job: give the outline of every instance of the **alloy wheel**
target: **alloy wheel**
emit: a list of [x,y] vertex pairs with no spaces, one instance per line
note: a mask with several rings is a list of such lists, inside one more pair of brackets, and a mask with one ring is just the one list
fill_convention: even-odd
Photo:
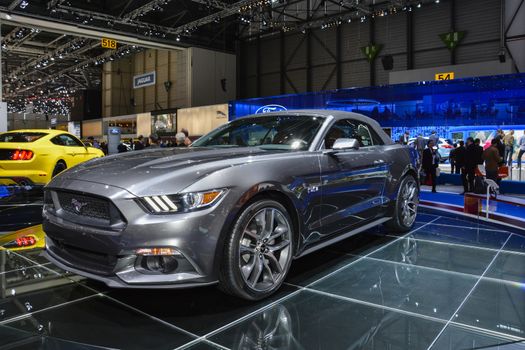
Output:
[[417,214],[417,209],[419,202],[419,197],[418,195],[419,191],[416,183],[413,179],[409,179],[405,184],[402,190],[401,197],[401,219],[403,223],[406,227],[411,227],[415,221]]
[[254,290],[259,291],[266,291],[272,289],[275,285],[279,284],[284,277],[292,255],[291,248],[291,226],[286,216],[278,209],[271,207],[267,207],[260,210],[253,215],[244,229],[240,238],[239,249],[239,265],[242,277],[247,285]]

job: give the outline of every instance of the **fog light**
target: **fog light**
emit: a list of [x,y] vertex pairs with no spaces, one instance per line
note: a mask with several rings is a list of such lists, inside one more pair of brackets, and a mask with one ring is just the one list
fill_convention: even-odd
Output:
[[177,260],[175,256],[162,256],[156,255],[158,256],[145,256],[142,261],[143,261],[142,266],[145,269],[154,272],[166,273],[165,274],[174,272],[178,268],[178,264]]
[[147,256],[163,256],[180,255],[180,254],[176,249],[170,248],[141,248],[136,250],[136,254],[138,255]]

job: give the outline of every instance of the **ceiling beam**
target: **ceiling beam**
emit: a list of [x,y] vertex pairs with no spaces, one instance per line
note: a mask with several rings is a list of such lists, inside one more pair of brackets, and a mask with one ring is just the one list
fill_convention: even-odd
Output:
[[7,24],[14,25],[29,26],[54,33],[72,35],[78,37],[97,39],[99,40],[103,37],[110,38],[116,40],[120,43],[130,45],[136,45],[141,47],[157,49],[178,50],[184,50],[184,48],[170,44],[166,44],[150,40],[143,39],[129,35],[122,34],[106,31],[100,28],[88,28],[70,24],[60,23],[54,22],[48,19],[31,17],[29,16],[15,14],[11,14],[9,19],[6,17],[7,13],[0,11],[0,18],[3,24]]

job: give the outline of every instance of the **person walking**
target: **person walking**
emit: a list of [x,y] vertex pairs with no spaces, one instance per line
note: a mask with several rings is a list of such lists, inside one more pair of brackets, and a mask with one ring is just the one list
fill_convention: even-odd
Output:
[[149,148],[158,148],[160,147],[159,144],[160,139],[158,135],[155,133],[154,133],[149,136]]
[[450,151],[449,155],[449,159],[451,167],[451,174],[454,174],[456,169],[456,154],[457,150],[459,147],[459,143],[455,145],[455,148]]
[[525,152],[525,131],[524,133],[520,138],[518,142],[519,151],[517,159],[518,165],[517,163],[517,168],[521,170],[521,163],[522,157]]
[[498,176],[498,170],[499,164],[504,160],[500,155],[499,151],[497,147],[499,141],[496,139],[491,140],[491,146],[483,152],[483,158],[485,162],[486,175],[487,179],[493,180],[499,184],[500,180]]
[[422,160],[423,154],[423,152],[426,146],[427,140],[421,135],[423,134],[418,134],[418,136],[415,143],[416,147],[416,149],[419,155],[419,159]]
[[134,150],[143,150],[145,147],[143,139],[144,139],[143,135],[139,135],[138,138],[138,140],[134,142]]
[[431,133],[430,137],[429,135],[429,140],[432,140],[434,142],[434,146],[437,146],[439,141],[439,138],[436,131],[434,129]]
[[504,136],[503,141],[503,143],[505,147],[505,152],[503,162],[507,164],[511,169],[512,165],[512,159],[514,151],[514,145],[515,141],[514,134],[514,130],[511,130],[508,134]]
[[403,145],[408,145],[409,141],[410,135],[409,131],[407,130],[400,136],[399,143]]
[[180,132],[175,135],[176,144],[175,147],[187,147],[185,143],[186,137],[184,133]]
[[467,140],[467,144],[465,154],[464,172],[462,177],[464,189],[464,193],[473,191],[474,188],[475,170],[478,164],[478,149],[474,142],[473,138],[469,137]]
[[475,156],[476,164],[481,165],[484,163],[483,157],[482,157],[484,149],[483,150],[483,146],[480,145],[480,139],[475,138],[477,139],[474,140],[475,150]]
[[186,138],[185,139],[184,143],[186,146],[190,146],[192,142],[190,138],[189,137],[189,133],[188,129],[184,128],[183,129],[182,127],[181,132],[184,133]]
[[496,136],[494,137],[498,142],[496,146],[497,147],[499,152],[502,159],[505,157],[505,146],[503,142],[505,135],[503,131],[504,130],[498,129],[497,132]]
[[455,150],[455,174],[459,174],[461,173],[465,166],[465,145],[463,140],[462,140],[458,142],[458,146]]
[[434,147],[434,142],[430,139],[427,144],[427,148],[423,152],[422,167],[426,174],[426,175],[430,180],[432,188],[432,192],[436,194],[436,170],[439,165],[439,157]]

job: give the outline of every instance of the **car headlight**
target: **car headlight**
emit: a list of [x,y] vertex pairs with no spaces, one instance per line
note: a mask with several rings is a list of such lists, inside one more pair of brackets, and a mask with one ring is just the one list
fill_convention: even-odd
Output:
[[226,192],[226,189],[215,189],[209,191],[177,194],[175,195],[163,195],[142,197],[142,202],[150,213],[159,214],[186,212],[206,208],[211,206],[218,202],[223,197]]

